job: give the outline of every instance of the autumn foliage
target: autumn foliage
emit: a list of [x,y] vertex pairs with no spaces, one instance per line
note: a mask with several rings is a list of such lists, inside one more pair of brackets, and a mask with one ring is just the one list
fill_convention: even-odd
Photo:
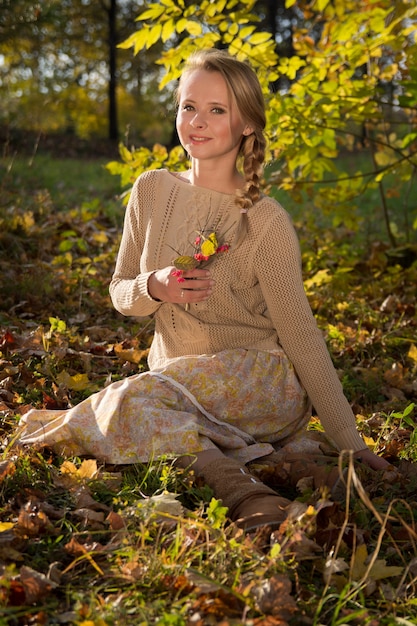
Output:
[[[30,408],[68,408],[110,382],[145,369],[153,329],[151,320],[124,319],[112,309],[108,294],[123,218],[123,201],[137,173],[152,167],[185,168],[186,160],[180,149],[121,147],[121,157],[106,166],[122,178],[119,193],[105,199],[101,187],[91,188],[95,169],[103,170],[101,163],[82,161],[82,173],[70,178],[70,160],[4,151],[1,162],[0,249],[0,625],[61,624],[92,626],[145,624],[187,626],[212,624],[258,626],[367,624],[377,626],[417,622],[417,420],[416,283],[414,156],[415,83],[409,63],[415,53],[413,3],[316,1],[296,3],[305,14],[305,29],[294,33],[295,57],[277,59],[271,38],[252,27],[251,2],[204,2],[193,5],[167,0],[150,4],[126,45],[137,52],[151,48],[159,37],[166,44],[160,61],[172,79],[191,47],[210,44],[233,45],[236,52],[254,61],[270,98],[271,160],[264,183],[292,214],[301,242],[306,291],[367,444],[393,464],[389,470],[375,473],[343,454],[340,459],[329,453],[296,474],[305,459],[258,464],[251,467],[266,483],[293,501],[287,519],[277,531],[246,536],[227,521],[225,508],[192,473],[174,467],[172,458],[154,459],[150,464],[116,467],[88,458],[65,458],[42,446],[23,448],[16,446],[19,418]],[[394,75],[402,90],[396,101],[406,126],[394,124],[382,89]],[[48,172],[58,167],[62,197],[33,168],[45,157]],[[278,73],[288,78],[288,98],[266,88]],[[330,487],[318,479],[323,469],[337,479]],[[321,426],[314,416],[309,427],[319,436]],[[180,46],[167,45],[179,37]],[[367,175],[363,163],[373,164]]]

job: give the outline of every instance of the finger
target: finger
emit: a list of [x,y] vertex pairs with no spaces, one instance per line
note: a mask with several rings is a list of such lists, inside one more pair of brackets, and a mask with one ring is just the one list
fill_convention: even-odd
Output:
[[212,286],[205,289],[195,289],[187,288],[186,284],[183,283],[180,290],[179,295],[179,302],[184,303],[194,303],[203,301],[209,298],[213,291]]
[[195,268],[191,270],[187,270],[183,271],[182,276],[186,279],[209,279],[210,277],[210,272],[211,271],[203,269]]
[[203,279],[195,277],[196,278],[190,278],[184,277],[184,281],[182,283],[182,288],[195,291],[195,290],[208,289],[213,288],[215,283],[212,279],[208,278]]

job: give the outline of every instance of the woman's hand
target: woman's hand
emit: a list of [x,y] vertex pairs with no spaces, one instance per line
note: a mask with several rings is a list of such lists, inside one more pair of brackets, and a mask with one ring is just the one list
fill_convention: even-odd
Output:
[[174,266],[170,266],[156,271],[150,276],[148,283],[148,291],[152,298],[160,301],[187,305],[193,303],[201,302],[207,300],[213,292],[214,281],[210,277],[210,272],[205,269],[195,269],[182,272],[180,278],[182,279],[179,283],[177,271]]

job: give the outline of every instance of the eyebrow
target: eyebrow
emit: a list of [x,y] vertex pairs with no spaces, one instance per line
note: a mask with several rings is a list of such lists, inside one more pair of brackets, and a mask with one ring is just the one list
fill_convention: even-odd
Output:
[[[224,108],[227,108],[228,105],[224,103],[217,101],[214,101],[207,103],[212,106],[220,106]],[[192,98],[186,97],[184,97],[183,100],[184,101],[191,103],[195,103],[197,101]]]

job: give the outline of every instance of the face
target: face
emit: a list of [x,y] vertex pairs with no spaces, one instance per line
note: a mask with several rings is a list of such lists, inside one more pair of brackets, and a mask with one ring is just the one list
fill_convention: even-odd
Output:
[[198,69],[184,75],[181,80],[180,97],[177,119],[177,130],[182,145],[192,159],[205,160],[215,160],[217,166],[228,161],[235,163],[238,154],[243,134],[247,134],[250,130],[241,118],[236,105],[230,96],[225,79],[219,72]]

